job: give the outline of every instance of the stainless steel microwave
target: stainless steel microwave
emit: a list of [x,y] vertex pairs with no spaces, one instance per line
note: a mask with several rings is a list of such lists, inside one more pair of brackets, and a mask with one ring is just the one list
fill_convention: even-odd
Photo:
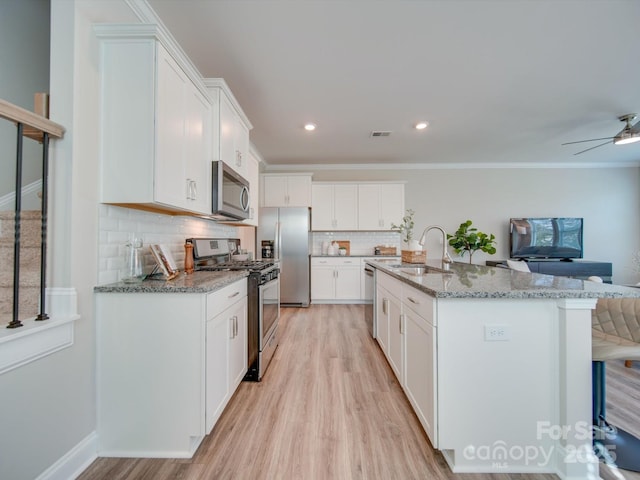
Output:
[[249,203],[250,199],[249,182],[237,173],[222,161],[214,161],[212,167],[212,218],[219,220],[243,220],[249,218]]

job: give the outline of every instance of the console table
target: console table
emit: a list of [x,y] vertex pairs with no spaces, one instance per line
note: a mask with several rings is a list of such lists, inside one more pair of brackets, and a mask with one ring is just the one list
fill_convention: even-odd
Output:
[[[603,279],[604,283],[612,283],[612,263],[580,260],[563,261],[559,260],[526,260],[531,272],[551,275],[572,277],[584,280],[591,276],[597,276]],[[490,266],[507,268],[506,260],[487,260],[485,265]]]

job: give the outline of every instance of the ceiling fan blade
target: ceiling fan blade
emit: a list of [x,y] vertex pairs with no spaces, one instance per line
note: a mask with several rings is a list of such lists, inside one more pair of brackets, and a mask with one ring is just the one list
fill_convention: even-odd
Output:
[[610,140],[616,137],[604,137],[602,138],[597,138],[585,140],[570,142],[560,144],[563,145],[569,145],[573,144],[589,142],[593,141]]
[[639,121],[631,127],[631,131],[634,132],[640,132],[640,121]]
[[592,147],[581,151],[574,154],[574,155],[578,155],[594,149],[605,145],[613,142],[611,140],[598,145]]

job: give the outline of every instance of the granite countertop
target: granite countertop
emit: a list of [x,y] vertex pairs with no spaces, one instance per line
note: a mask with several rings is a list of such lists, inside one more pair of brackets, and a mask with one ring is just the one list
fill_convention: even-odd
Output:
[[315,254],[312,254],[311,257],[332,258],[343,258],[356,257],[360,258],[367,257],[365,258],[373,257],[380,258],[384,259],[385,257],[389,258],[400,257],[400,254],[394,255],[385,255],[363,254],[338,255]]
[[[455,263],[450,266],[449,272],[443,273],[441,260],[427,260],[426,265],[437,270],[421,275],[406,273],[399,269],[396,262],[369,260],[368,264],[432,296],[439,298],[591,298],[640,297],[640,288],[598,283],[566,277],[520,272],[504,268]],[[403,267],[417,267],[422,264],[402,264]]]
[[130,283],[120,282],[104,285],[94,287],[94,292],[103,293],[210,293],[248,276],[248,271],[221,271],[207,272],[201,271],[188,275],[183,272],[176,278],[168,281],[161,275],[155,275],[146,279],[139,283]]

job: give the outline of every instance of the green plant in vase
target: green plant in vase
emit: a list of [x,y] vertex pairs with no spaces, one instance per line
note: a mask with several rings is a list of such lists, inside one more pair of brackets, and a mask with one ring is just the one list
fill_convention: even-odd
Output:
[[453,234],[447,234],[448,244],[453,247],[455,252],[463,258],[466,252],[469,252],[469,264],[472,264],[472,257],[475,252],[480,250],[491,255],[496,253],[495,243],[496,243],[494,234],[487,234],[479,231],[473,226],[470,219],[465,222],[461,223],[457,231]]
[[415,213],[412,209],[406,209],[406,215],[402,218],[402,222],[399,226],[391,222],[391,230],[399,232],[403,241],[408,244],[410,243],[413,238],[413,234],[414,222],[413,217]]

